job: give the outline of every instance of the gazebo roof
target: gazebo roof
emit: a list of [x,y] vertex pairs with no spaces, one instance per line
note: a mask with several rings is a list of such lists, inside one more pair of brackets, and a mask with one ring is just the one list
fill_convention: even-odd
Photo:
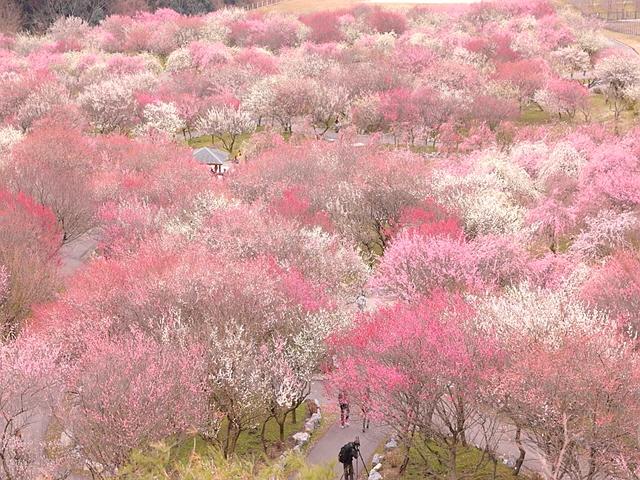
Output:
[[203,147],[194,150],[193,153],[194,158],[201,164],[210,165],[223,165],[229,161],[229,153],[213,148],[207,147]]

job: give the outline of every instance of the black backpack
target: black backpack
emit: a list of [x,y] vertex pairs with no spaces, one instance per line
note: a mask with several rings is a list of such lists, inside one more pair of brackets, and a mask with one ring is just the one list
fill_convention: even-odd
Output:
[[341,447],[338,457],[339,462],[343,464],[347,464],[351,462],[353,458],[353,451],[352,453],[353,448],[351,443],[348,443]]

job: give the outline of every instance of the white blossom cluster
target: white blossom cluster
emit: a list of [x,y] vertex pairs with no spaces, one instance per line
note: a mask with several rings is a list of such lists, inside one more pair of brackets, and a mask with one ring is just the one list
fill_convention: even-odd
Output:
[[354,43],[362,36],[372,33],[372,31],[362,18],[356,18],[351,15],[344,15],[338,19],[340,28],[345,38],[348,43]]
[[568,142],[558,142],[548,154],[547,158],[543,160],[539,168],[537,179],[537,183],[539,188],[543,189],[547,181],[557,174],[561,173],[571,178],[577,179],[583,167],[586,163],[586,159]]
[[630,234],[637,233],[640,226],[640,222],[635,212],[626,212],[620,213],[610,210],[599,211],[595,217],[590,217],[586,219],[586,227],[577,237],[571,246],[570,251],[578,254],[584,258],[593,260],[605,256],[617,248],[627,248],[631,246]]
[[164,231],[171,235],[180,235],[190,240],[194,238],[206,220],[214,211],[228,208],[238,205],[238,200],[230,200],[209,191],[197,195],[193,202],[192,206],[166,222],[164,226]]
[[187,48],[179,48],[170,53],[167,59],[165,64],[165,68],[167,72],[173,72],[183,70],[187,70],[193,66],[193,60],[189,51]]
[[147,104],[143,111],[143,123],[135,129],[135,133],[142,135],[152,132],[161,132],[172,136],[181,130],[185,128],[185,122],[181,117],[177,107],[173,103],[159,102]]
[[0,128],[0,165],[3,164],[6,157],[11,150],[11,148],[23,138],[23,133],[18,129],[9,126],[4,127]]
[[524,168],[509,159],[505,154],[492,150],[481,157],[477,163],[478,168],[485,172],[494,174],[501,184],[503,189],[513,195],[532,199],[538,197],[538,193],[535,188],[534,182],[531,177]]
[[526,209],[515,202],[512,196],[508,191],[504,182],[497,174],[493,172],[484,174],[471,174],[461,177],[445,173],[435,173],[433,187],[439,201],[446,206],[453,208],[460,213],[466,232],[472,236],[490,234],[515,234],[523,229]]
[[612,337],[618,328],[616,322],[602,312],[588,308],[576,299],[576,291],[569,286],[556,290],[541,289],[524,283],[517,286],[507,288],[504,294],[498,297],[492,296],[476,299],[477,319],[479,326],[504,339],[512,339],[517,343],[523,340],[541,342],[553,347],[559,347],[564,337],[572,335],[601,333]]
[[231,108],[224,106],[209,109],[205,115],[200,119],[197,125],[198,130],[204,134],[225,135],[223,134],[238,135],[251,130],[254,126],[254,121],[253,117],[247,110]]
[[620,95],[627,87],[640,83],[640,62],[628,56],[622,55],[612,55],[602,59],[596,66],[595,75],[604,85],[610,94]]
[[578,45],[574,44],[556,50],[551,53],[551,59],[557,70],[567,76],[573,76],[574,73],[581,72],[585,72],[591,70],[591,59],[589,53]]

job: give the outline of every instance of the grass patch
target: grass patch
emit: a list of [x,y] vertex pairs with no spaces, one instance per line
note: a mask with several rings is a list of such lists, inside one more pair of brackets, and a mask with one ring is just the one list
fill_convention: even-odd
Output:
[[[306,419],[306,406],[304,402],[297,410],[297,422],[293,424],[291,413],[287,418],[285,425],[285,445],[280,444],[278,424],[272,418],[268,421],[265,431],[265,435],[269,457],[274,458],[285,450],[294,446],[292,435],[303,430]],[[260,436],[261,426],[242,432],[238,439],[235,453],[238,457],[246,459],[256,459],[264,457],[264,450]],[[172,453],[173,460],[177,462],[187,462],[193,452],[203,458],[207,458],[211,453],[211,445],[198,435],[184,439],[176,446]],[[218,440],[218,444],[223,445],[225,440],[226,420],[222,423]]]
[[537,106],[533,105],[529,105],[522,110],[518,123],[526,125],[538,125],[545,124],[550,122],[550,115],[546,112],[540,110]]
[[[416,441],[416,448],[411,448],[409,464],[403,475],[398,474],[405,452],[400,448],[386,454],[383,464],[384,478],[391,480],[414,480],[448,478],[448,468],[438,462],[438,458],[444,462],[447,457],[447,452],[433,441],[426,442],[418,437]],[[456,461],[458,473],[458,477],[475,480],[485,480],[494,478],[493,473],[494,465],[482,451],[474,447],[460,448],[457,453]],[[500,462],[496,466],[495,479],[502,480],[527,479],[521,474],[517,477],[513,474],[513,470]],[[430,469],[425,465],[425,461],[418,452],[418,447],[429,463]],[[437,454],[431,453],[427,450],[427,446]]]
[[[186,141],[187,145],[192,148],[212,147],[224,150],[223,144],[220,140],[209,135],[202,135],[204,136],[194,137]],[[243,150],[246,143],[251,137],[253,133],[244,133],[237,137],[232,156]],[[226,136],[225,141],[228,140],[228,136]]]
[[420,154],[428,154],[437,153],[437,148],[432,145],[414,145],[409,147],[412,152]]

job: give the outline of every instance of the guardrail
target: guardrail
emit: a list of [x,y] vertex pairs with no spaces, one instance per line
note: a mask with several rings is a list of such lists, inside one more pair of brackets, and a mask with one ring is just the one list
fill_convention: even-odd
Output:
[[635,35],[640,36],[640,20],[635,21],[612,21],[606,22],[605,27],[610,30],[620,33],[631,35]]
[[640,0],[569,0],[570,4],[581,11],[583,14],[596,17],[607,22],[611,21],[632,20],[640,18]]
[[284,0],[261,0],[245,5],[243,8],[246,10],[252,10],[282,2]]

